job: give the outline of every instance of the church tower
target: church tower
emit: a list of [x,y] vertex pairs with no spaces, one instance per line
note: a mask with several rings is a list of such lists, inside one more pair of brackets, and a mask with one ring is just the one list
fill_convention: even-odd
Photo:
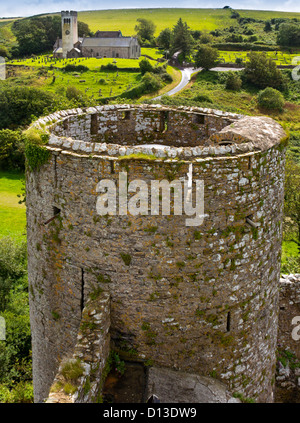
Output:
[[74,45],[78,40],[78,31],[77,12],[73,11],[62,11],[61,13],[62,25],[62,40],[63,58],[67,58],[67,54],[74,46]]

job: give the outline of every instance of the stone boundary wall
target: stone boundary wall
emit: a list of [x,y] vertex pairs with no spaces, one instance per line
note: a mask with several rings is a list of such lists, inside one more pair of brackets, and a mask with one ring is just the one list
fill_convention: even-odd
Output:
[[[101,402],[102,398],[102,387],[105,380],[107,362],[110,352],[110,295],[107,293],[95,293],[96,299],[88,300],[82,314],[82,318],[72,359],[64,358],[61,363],[58,372],[50,389],[50,393],[46,402],[49,403],[62,403],[66,402],[79,403],[90,403]],[[74,380],[70,379],[64,375],[64,368],[71,363],[82,368],[82,372],[79,371],[80,376]]]

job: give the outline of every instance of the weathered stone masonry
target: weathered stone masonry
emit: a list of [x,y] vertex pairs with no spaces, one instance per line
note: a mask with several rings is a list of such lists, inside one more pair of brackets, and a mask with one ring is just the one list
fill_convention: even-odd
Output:
[[[83,310],[91,293],[99,287],[110,296],[110,334],[112,346],[121,350],[134,352],[136,359],[162,366],[215,377],[226,382],[230,390],[262,402],[272,401],[274,379],[278,316],[278,284],[280,269],[284,167],[285,163],[284,130],[270,118],[253,118],[200,108],[121,105],[63,111],[39,120],[34,126],[50,130],[48,149],[51,153],[50,160],[37,171],[27,173],[28,252],[31,318],[33,342],[33,372],[36,401],[46,398],[62,358],[73,355]],[[205,219],[200,227],[186,227],[185,216],[100,216],[96,214],[97,185],[100,180],[109,178],[118,184],[119,172],[128,171],[128,180],[141,179],[149,183],[152,179],[186,180],[190,163],[193,163],[193,180],[204,180],[205,196]]]

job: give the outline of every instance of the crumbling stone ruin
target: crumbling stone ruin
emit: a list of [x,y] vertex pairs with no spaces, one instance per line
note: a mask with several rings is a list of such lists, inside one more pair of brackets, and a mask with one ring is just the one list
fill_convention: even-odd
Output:
[[[279,298],[279,289],[286,134],[278,123],[267,117],[250,117],[207,109],[182,107],[172,108],[159,105],[107,105],[90,108],[61,111],[37,120],[31,129],[47,135],[47,161],[33,169],[28,166],[27,177],[28,264],[33,353],[33,370],[35,401],[45,400],[52,386],[50,397],[62,395],[62,387],[67,381],[65,363],[81,364],[74,389],[67,398],[74,402],[96,402],[100,400],[106,363],[111,350],[115,350],[123,357],[152,366],[160,367],[217,379],[226,385],[232,395],[261,402],[272,402],[275,380]],[[192,176],[192,198],[196,198],[196,181],[204,181],[204,206],[203,221],[197,226],[187,225],[187,215],[175,213],[172,200],[170,213],[116,214],[99,215],[97,206],[101,193],[99,181],[110,180],[118,189],[121,175],[127,174],[127,187],[133,180],[143,180],[149,187],[152,180],[185,181]],[[173,188],[171,199],[176,199]],[[120,210],[117,197],[116,210]],[[127,197],[133,199],[133,191]]]
[[279,315],[278,338],[278,356],[276,376],[275,402],[300,403],[300,274],[293,275],[281,275],[279,286]]

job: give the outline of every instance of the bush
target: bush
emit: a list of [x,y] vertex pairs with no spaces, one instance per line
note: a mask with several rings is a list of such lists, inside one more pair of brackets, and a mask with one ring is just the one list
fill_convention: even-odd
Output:
[[13,129],[17,127],[30,124],[33,116],[38,117],[44,114],[48,114],[57,109],[58,105],[58,101],[55,94],[49,93],[39,89],[26,87],[6,87],[4,86],[0,88],[0,129]]
[[5,46],[0,46],[0,56],[8,58],[12,57],[11,56],[9,52]]
[[157,91],[162,87],[162,83],[160,79],[154,75],[148,72],[143,76],[142,80],[143,86],[145,91],[143,92],[148,93],[149,93]]
[[29,311],[28,298],[28,286],[26,270],[27,265],[26,254],[26,242],[19,243],[8,237],[0,239],[0,311],[6,322],[6,342],[0,342],[0,402],[32,402],[32,387],[31,380],[32,376],[31,359],[31,341]]
[[284,97],[283,97],[282,93],[281,93],[275,89],[269,87],[264,90],[259,92],[258,97],[258,103],[261,108],[268,110],[277,110],[282,111],[284,107],[285,101]]
[[140,70],[142,75],[143,75],[147,72],[153,72],[153,67],[149,60],[147,58],[143,58],[139,63]]
[[88,106],[92,104],[92,100],[82,91],[75,86],[68,86],[66,90],[66,98],[70,101],[76,106],[83,107]]
[[151,73],[147,72],[142,78],[142,79],[141,83],[137,86],[128,91],[127,91],[121,95],[121,98],[133,99],[138,98],[145,94],[157,91],[162,87],[162,83],[161,78]]
[[12,389],[11,394],[11,402],[14,403],[33,403],[34,398],[33,397],[33,386],[31,382],[22,382],[24,381],[20,382]]
[[194,97],[193,100],[201,103],[213,103],[213,102],[209,96],[205,95],[198,95]]
[[164,82],[169,83],[173,82],[173,77],[169,74],[166,72],[162,74],[161,77],[161,78]]
[[242,80],[238,74],[234,71],[229,71],[226,76],[226,81],[225,85],[226,89],[235,91],[239,91],[241,88],[242,84]]
[[117,65],[116,65],[112,63],[108,63],[107,65],[101,65],[100,71],[114,71],[118,70],[118,69]]
[[24,154],[24,138],[19,131],[13,131],[8,129],[0,130],[0,165],[2,169],[10,169],[15,168],[20,169],[24,169],[24,161],[25,163]]

